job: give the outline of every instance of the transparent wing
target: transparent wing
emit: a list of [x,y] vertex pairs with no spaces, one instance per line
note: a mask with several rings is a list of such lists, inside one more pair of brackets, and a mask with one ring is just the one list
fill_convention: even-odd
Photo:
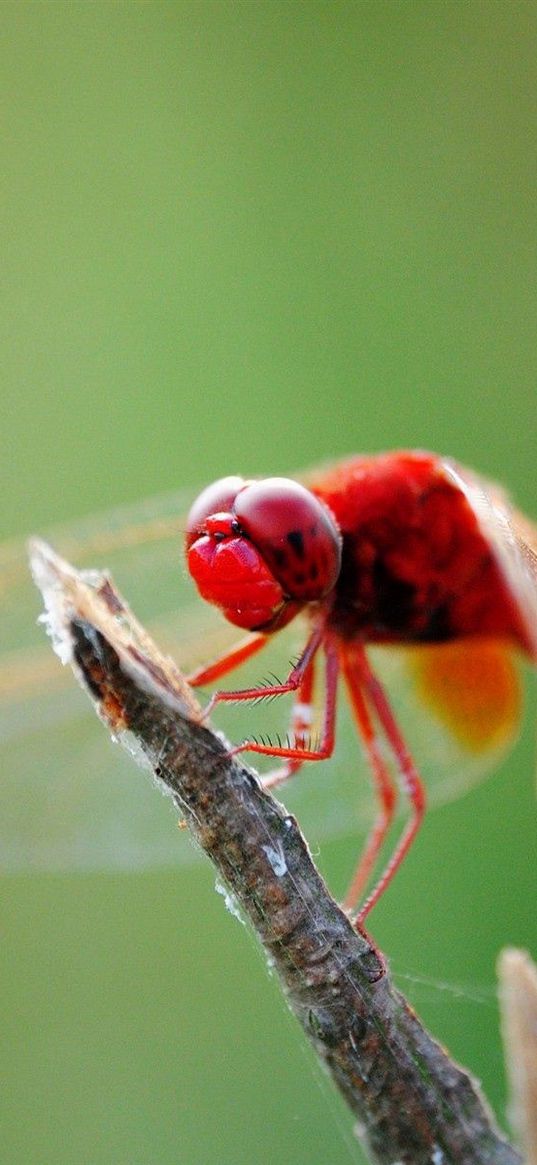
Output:
[[378,649],[370,653],[377,671],[390,695],[390,700],[408,745],[427,785],[429,803],[437,806],[462,795],[496,768],[515,740],[519,730],[523,708],[522,665],[514,650],[502,641],[475,638],[436,645],[432,644],[392,649]]
[[[172,802],[157,796],[151,782],[111,740],[67,668],[62,668],[37,622],[41,610],[39,596],[29,576],[25,545],[11,542],[0,548],[0,594],[2,630],[0,681],[0,866],[4,871],[39,870],[139,869],[194,861],[197,855],[187,836],[179,830]],[[236,638],[236,632],[196,596],[185,571],[182,554],[183,518],[191,497],[178,493],[120,509],[44,533],[53,546],[80,566],[107,568],[139,617],[183,668],[190,669],[218,654]],[[507,738],[477,752],[453,740],[452,726],[430,706],[424,707],[421,665],[416,667],[418,653],[388,649],[372,650],[372,660],[387,688],[403,730],[430,787],[432,804],[462,793],[491,769],[509,742]],[[345,702],[341,701],[336,750],[333,760],[321,765],[309,765],[281,791],[281,798],[298,817],[312,845],[331,837],[364,834],[374,812],[368,776]],[[256,732],[285,733],[291,704],[282,699],[266,705],[219,708],[216,721],[234,742]],[[298,622],[241,671],[241,683],[260,682],[268,671],[283,675],[304,641],[305,627]]]
[[[178,840],[170,805],[155,797],[150,782],[135,770],[119,748],[113,746],[68,668],[62,668],[37,620],[41,611],[40,597],[30,577],[25,543],[9,542],[0,547],[0,609],[2,651],[0,673],[0,864],[3,870],[138,867],[188,859],[190,849],[184,837]],[[190,498],[181,493],[122,508],[46,532],[47,540],[78,565],[109,568],[141,617],[151,623],[157,637],[188,667],[201,660],[196,650],[219,618],[195,598],[184,569],[181,533]]]
[[506,494],[497,484],[489,482],[467,469],[449,461],[444,461],[444,471],[465,492],[485,536],[493,552],[525,629],[528,653],[533,660],[537,662],[537,526],[523,514],[512,507]]

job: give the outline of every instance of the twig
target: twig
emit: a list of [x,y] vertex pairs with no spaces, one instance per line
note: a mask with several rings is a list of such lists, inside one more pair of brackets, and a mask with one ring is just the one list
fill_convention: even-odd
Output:
[[69,662],[113,734],[125,737],[131,752],[133,740],[164,785],[257,932],[294,1013],[358,1119],[357,1133],[372,1162],[382,1165],[514,1165],[522,1158],[500,1135],[475,1084],[430,1037],[400,993],[393,988],[384,962],[365,934],[357,932],[329,894],[314,865],[296,822],[260,785],[253,771],[229,756],[222,741],[201,723],[199,706],[172,661],[162,656],[105,575],[78,573],[41,542],[31,545],[32,570],[45,599],[48,627],[63,662]]
[[537,1165],[537,968],[526,952],[510,948],[502,951],[498,964],[503,1032],[507,1066],[511,1087],[511,1106],[512,1123],[524,1148],[526,1165]]

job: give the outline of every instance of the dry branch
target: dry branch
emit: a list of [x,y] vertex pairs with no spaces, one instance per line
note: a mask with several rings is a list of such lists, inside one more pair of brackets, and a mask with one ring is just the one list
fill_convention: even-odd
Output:
[[526,1165],[537,1165],[537,968],[526,952],[510,948],[502,952],[499,961],[500,996],[502,1023],[508,1073],[511,1087],[511,1120],[523,1146]]
[[49,630],[62,660],[69,663],[112,733],[134,740],[171,796],[200,844],[251,921],[280,980],[290,1006],[358,1120],[357,1133],[371,1160],[383,1165],[515,1165],[522,1159],[499,1133],[471,1077],[453,1063],[423,1027],[401,994],[393,988],[385,964],[365,934],[357,933],[332,898],[315,867],[296,822],[262,787],[253,771],[228,755],[222,741],[200,722],[200,708],[172,661],[162,656],[105,575],[76,572],[42,543],[34,542],[31,548],[33,574],[44,596]]

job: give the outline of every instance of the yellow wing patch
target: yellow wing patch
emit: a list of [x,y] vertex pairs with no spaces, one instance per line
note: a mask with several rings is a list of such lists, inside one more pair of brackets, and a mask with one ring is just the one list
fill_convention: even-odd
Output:
[[518,671],[509,646],[501,642],[482,639],[469,639],[438,645],[432,645],[414,652],[410,662],[418,694],[425,705],[450,731],[462,747],[476,754],[505,746],[515,734],[519,723],[522,701],[522,690]]

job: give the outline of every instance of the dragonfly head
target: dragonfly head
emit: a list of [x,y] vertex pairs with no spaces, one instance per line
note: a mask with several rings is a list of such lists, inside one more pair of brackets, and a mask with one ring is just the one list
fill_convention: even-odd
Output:
[[341,560],[341,535],[328,508],[305,487],[287,478],[270,478],[259,481],[246,481],[238,477],[227,477],[216,482],[201,493],[192,507],[187,520],[186,549],[188,567],[202,597],[220,608],[229,622],[249,630],[275,631],[287,623],[306,603],[322,601],[331,592],[338,578]]

